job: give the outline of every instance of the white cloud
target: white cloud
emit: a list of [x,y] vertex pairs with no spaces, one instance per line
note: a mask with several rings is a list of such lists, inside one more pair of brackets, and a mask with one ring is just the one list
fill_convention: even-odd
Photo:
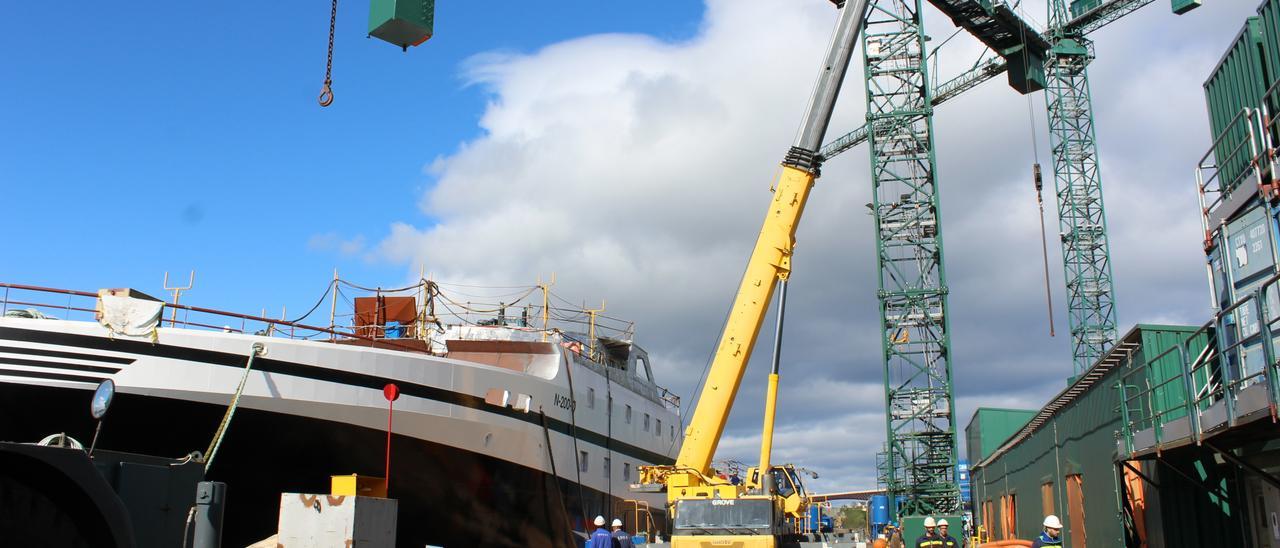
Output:
[[318,251],[335,252],[345,257],[357,256],[366,250],[366,242],[364,236],[357,236],[345,239],[333,232],[312,235],[309,239],[307,246],[310,250]]
[[[710,0],[698,35],[676,44],[638,35],[594,35],[551,45],[533,53],[484,54],[468,63],[467,79],[490,96],[480,123],[483,135],[432,161],[426,170],[435,180],[420,204],[434,224],[402,219],[376,247],[381,257],[413,266],[423,263],[442,280],[500,285],[523,283],[558,272],[558,293],[593,303],[607,296],[610,314],[637,319],[637,340],[652,351],[659,380],[688,398],[706,363],[769,198],[767,190],[799,121],[835,15],[827,3],[766,0]],[[1009,89],[1000,78],[938,109],[936,126],[960,433],[977,405],[1035,407],[1062,388],[1071,369],[1043,101],[1036,95],[1032,110],[1046,176],[1050,266],[1058,324],[1057,338],[1047,337],[1038,226],[1030,175],[1032,158],[1026,100]],[[1238,26],[1239,19],[1213,10],[1195,40],[1157,51],[1149,43],[1171,23],[1158,5],[1100,32],[1099,55],[1092,74],[1121,324],[1153,320],[1203,321],[1206,316],[1190,168],[1208,141],[1198,85]],[[876,281],[865,148],[828,162],[800,228],[788,319],[776,455],[822,472],[818,490],[866,487],[874,481],[874,456],[884,438]],[[756,456],[764,371],[771,339],[766,329],[719,453],[750,461]],[[863,118],[860,54],[856,56],[829,138],[859,126]],[[944,79],[968,67],[979,50],[962,35],[949,44],[937,71]],[[930,35],[946,37],[953,29],[943,16],[929,10]]]

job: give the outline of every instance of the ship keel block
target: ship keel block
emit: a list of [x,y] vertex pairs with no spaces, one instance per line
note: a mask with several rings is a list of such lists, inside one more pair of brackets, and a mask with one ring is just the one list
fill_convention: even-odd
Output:
[[395,499],[371,497],[318,494],[284,493],[280,497],[279,526],[277,544],[293,548],[317,548],[335,546],[395,546],[398,505]]

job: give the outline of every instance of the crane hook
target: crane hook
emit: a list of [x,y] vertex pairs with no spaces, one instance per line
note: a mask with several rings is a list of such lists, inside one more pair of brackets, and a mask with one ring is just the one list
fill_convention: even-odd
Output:
[[321,107],[326,107],[331,105],[334,97],[330,82],[326,80],[318,97],[318,102]]
[[327,107],[333,102],[333,92],[331,86],[332,60],[333,59],[334,39],[336,24],[336,15],[338,4],[338,0],[333,0],[332,3],[327,55],[325,79],[320,93],[318,97],[318,102],[321,107]]

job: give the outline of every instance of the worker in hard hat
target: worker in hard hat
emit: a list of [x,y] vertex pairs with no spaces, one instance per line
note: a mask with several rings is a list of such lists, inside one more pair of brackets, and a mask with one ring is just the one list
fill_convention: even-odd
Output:
[[1055,515],[1047,515],[1043,522],[1044,531],[1041,534],[1032,544],[1032,548],[1053,547],[1059,547],[1063,545],[1061,535],[1063,526],[1059,518]]
[[916,548],[936,548],[941,545],[935,530],[936,528],[936,523],[933,516],[925,517],[924,523],[925,533],[916,539],[914,546]]
[[897,527],[896,523],[890,523],[885,526],[884,533],[886,541],[886,545],[890,548],[903,548],[904,544],[901,530]]
[[940,519],[936,522],[937,532],[936,536],[939,542],[938,546],[942,548],[962,548],[962,547],[958,540],[948,534],[949,525],[947,519]]
[[615,518],[612,522],[612,535],[616,542],[614,546],[617,548],[634,548],[631,535],[623,529],[623,523],[621,519]]
[[614,540],[609,531],[604,528],[606,521],[604,517],[598,515],[593,522],[597,529],[592,532],[589,538],[589,542],[586,548],[612,548],[614,545]]

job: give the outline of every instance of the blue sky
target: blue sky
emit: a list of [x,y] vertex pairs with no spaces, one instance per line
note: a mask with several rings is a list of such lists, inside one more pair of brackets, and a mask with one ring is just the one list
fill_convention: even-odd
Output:
[[374,286],[402,283],[411,267],[308,245],[314,236],[329,234],[377,243],[394,219],[430,225],[417,205],[432,179],[422,170],[433,158],[454,152],[460,143],[481,133],[477,123],[487,99],[482,86],[467,86],[461,75],[468,57],[488,51],[530,53],[550,43],[593,33],[644,33],[676,42],[696,33],[703,7],[697,2],[623,3],[578,0],[545,3],[446,1],[437,6],[434,38],[408,53],[366,36],[368,1],[340,3],[334,63],[335,104],[323,110],[314,102],[323,78],[330,8],[328,2],[138,2],[124,3],[9,2],[0,13],[0,165],[0,186],[6,206],[0,220],[0,281],[80,289],[129,286],[160,296],[163,272],[197,271],[196,287],[185,302],[246,312],[310,306],[336,266],[345,277]]

